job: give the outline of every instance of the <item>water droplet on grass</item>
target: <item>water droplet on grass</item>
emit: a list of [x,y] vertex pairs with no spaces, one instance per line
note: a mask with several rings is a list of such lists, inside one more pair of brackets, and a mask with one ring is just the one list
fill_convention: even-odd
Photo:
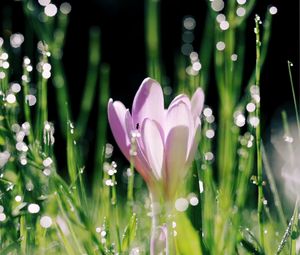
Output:
[[248,112],[254,112],[256,108],[255,104],[251,102],[247,104],[246,108]]
[[66,15],[70,13],[72,8],[70,4],[66,2],[64,4],[63,2],[60,6],[60,11],[64,14]]
[[226,16],[223,14],[218,14],[216,18],[217,22],[221,23],[221,22],[226,20]]
[[232,62],[233,61],[237,61],[238,57],[238,55],[236,54],[232,54],[231,57]]
[[55,16],[57,13],[57,7],[53,4],[49,4],[44,8],[44,12],[46,16],[51,17]]
[[186,17],[185,19],[184,17],[183,24],[184,28],[188,30],[193,30],[195,28],[196,24],[196,22],[194,18],[192,17]]
[[205,134],[206,134],[206,137],[210,139],[212,139],[215,135],[215,131],[212,129],[208,129]]
[[186,211],[188,207],[189,203],[187,199],[183,198],[178,198],[175,203],[175,207],[177,211],[182,212]]
[[29,213],[35,214],[39,212],[40,210],[40,206],[38,204],[32,203],[28,205],[28,209],[27,207]]
[[220,0],[213,0],[211,3],[211,8],[216,12],[222,11],[224,7],[224,1]]
[[[197,206],[199,202],[199,199],[195,196],[194,196],[190,198],[190,201],[189,201],[192,206]],[[200,192],[201,193],[204,191]]]
[[52,219],[48,216],[42,216],[40,220],[40,225],[44,228],[49,228],[52,224]]
[[273,15],[277,14],[278,10],[277,7],[273,6],[272,5],[269,9],[269,13],[272,15]]
[[229,22],[227,21],[221,21],[220,25],[220,29],[222,30],[226,30],[229,29]]
[[12,83],[11,86],[11,91],[15,93],[17,93],[21,91],[21,87],[20,84],[16,83]]
[[216,47],[218,51],[223,51],[224,50],[226,46],[224,42],[223,41],[219,41],[218,43],[217,41]]
[[10,104],[12,104],[16,102],[16,98],[14,94],[8,94],[6,98],[6,101]]
[[19,195],[18,194],[15,198],[16,203],[17,202],[21,202],[22,201],[22,197]]
[[0,213],[0,222],[2,222],[6,220],[6,215],[4,213]]
[[243,7],[238,7],[236,11],[237,16],[242,17],[246,14],[246,9]]
[[42,6],[46,6],[50,4],[51,0],[38,0],[39,4]]

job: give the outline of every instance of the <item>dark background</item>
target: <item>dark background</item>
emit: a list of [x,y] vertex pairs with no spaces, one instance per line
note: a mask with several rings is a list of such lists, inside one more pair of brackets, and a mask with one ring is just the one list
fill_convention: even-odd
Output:
[[[76,112],[76,105],[78,105],[86,76],[89,28],[95,26],[100,27],[102,44],[102,62],[110,63],[111,69],[111,93],[113,97],[125,101],[131,101],[137,88],[146,75],[146,65],[144,29],[144,1],[140,0],[87,0],[83,1],[69,0],[72,6],[70,21],[64,53],[64,62],[68,80],[73,94],[72,101]],[[294,63],[294,76],[297,91],[299,87],[299,1],[262,0],[257,2],[256,6],[248,21],[248,26],[246,66],[246,75],[252,71],[255,63],[255,48],[253,28],[254,24],[254,13],[259,14],[263,18],[268,6],[275,5],[278,9],[278,13],[273,17],[272,36],[266,64],[263,71],[262,80],[262,106],[268,113],[272,112],[280,105],[290,99],[289,79],[287,73],[287,59]],[[195,31],[195,40],[193,44],[196,52],[199,48],[207,9],[206,1],[186,0],[161,0],[161,33],[162,61],[166,68],[168,77],[172,83],[173,77],[174,57],[180,50],[181,45],[182,23],[183,16],[192,15],[197,23]],[[0,22],[2,28],[10,27],[11,32],[23,32],[26,25],[20,1],[8,0],[2,0],[0,4]],[[209,94],[210,105],[218,96]],[[51,1],[57,4],[65,1]],[[2,22],[4,17],[7,22]],[[11,22],[7,21],[11,17]]]
[[[69,0],[72,8],[63,59],[71,95],[71,104],[75,119],[78,113],[87,70],[89,28],[94,26],[101,27],[101,48],[102,62],[110,64],[111,97],[123,101],[127,107],[131,107],[131,103],[135,93],[142,80],[146,77],[146,58],[144,30],[144,0],[87,0],[83,1]],[[258,0],[255,8],[248,21],[248,30],[246,42],[247,50],[245,72],[247,79],[255,66],[255,36],[253,32],[254,24],[254,13],[259,14],[263,18],[268,6],[275,5],[278,9],[278,13],[273,17],[272,35],[267,60],[263,70],[261,83],[262,109],[264,128],[269,126],[273,115],[277,109],[288,102],[292,102],[292,99],[287,66],[287,59],[294,63],[294,79],[297,96],[299,93],[299,1]],[[197,22],[194,45],[195,51],[199,50],[206,13],[206,1],[192,0],[161,0],[161,40],[162,58],[171,86],[174,78],[173,72],[175,57],[179,52],[181,46],[182,20],[185,15],[192,15]],[[1,28],[0,37],[10,32],[24,32],[27,28],[20,1],[0,1],[0,22]],[[212,82],[208,90],[206,104],[212,105],[215,111],[217,109],[218,96]],[[88,140],[94,139],[95,119],[91,118]],[[50,115],[50,120],[56,122],[56,107],[49,107]],[[50,90],[50,101],[55,96]],[[63,1],[51,1],[57,4]],[[97,114],[95,108],[93,113]]]

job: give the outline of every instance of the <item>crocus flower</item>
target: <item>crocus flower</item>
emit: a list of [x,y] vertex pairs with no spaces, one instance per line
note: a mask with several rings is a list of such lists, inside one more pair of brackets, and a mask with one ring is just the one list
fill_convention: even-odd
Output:
[[[181,94],[174,98],[167,109],[164,108],[164,99],[162,89],[158,82],[150,78],[146,78],[142,83],[134,99],[131,113],[120,101],[113,101],[111,98],[108,103],[108,117],[110,126],[115,139],[122,152],[128,160],[133,160],[135,167],[145,180],[150,190],[151,194],[159,194],[167,201],[171,201],[175,197],[178,187],[182,181],[194,157],[199,142],[200,132],[200,115],[203,109],[204,97],[203,91],[199,88],[194,92],[191,101],[187,95]],[[134,137],[136,142],[134,153],[132,150],[132,139]]]

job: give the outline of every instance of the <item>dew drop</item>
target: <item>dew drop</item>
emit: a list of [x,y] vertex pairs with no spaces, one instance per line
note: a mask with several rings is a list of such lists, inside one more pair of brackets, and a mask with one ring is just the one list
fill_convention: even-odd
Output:
[[240,5],[244,5],[245,4],[247,0],[237,0],[237,3]]
[[4,213],[0,213],[0,222],[2,222],[6,220],[6,215]]
[[39,4],[42,6],[46,6],[50,4],[51,0],[38,0]]
[[6,76],[6,75],[2,70],[0,73],[0,79],[4,79]]
[[214,159],[214,154],[211,152],[206,152],[205,155],[205,160],[210,161]]
[[248,112],[254,112],[256,108],[255,104],[251,102],[247,104],[246,108]]
[[223,14],[218,14],[216,18],[217,22],[221,23],[221,22],[226,20],[226,16]]
[[2,66],[4,69],[8,69],[10,65],[9,66],[9,62],[5,61],[6,62],[3,62]]
[[44,12],[46,16],[51,17],[55,16],[57,12],[57,7],[53,4],[49,4],[44,8]]
[[20,84],[16,83],[12,83],[11,86],[11,88],[12,92],[17,93],[21,91],[21,87]]
[[46,176],[50,176],[51,172],[51,169],[47,168],[46,167],[43,171],[43,174]]
[[201,67],[202,67],[201,63],[197,61],[198,62],[193,63],[192,68],[196,71],[200,71]]
[[24,41],[24,37],[23,35],[19,33],[14,33],[16,34],[12,34],[10,37],[10,43],[13,48],[19,48],[22,44]]
[[177,211],[182,212],[186,211],[188,207],[189,202],[188,201],[187,199],[183,198],[178,198],[175,203],[175,207]]
[[272,5],[269,9],[269,13],[272,15],[273,15],[277,14],[278,10],[277,7],[273,6]]
[[28,212],[34,214],[38,213],[40,210],[40,206],[38,204],[32,203],[28,205]]
[[52,219],[48,216],[42,216],[40,220],[40,225],[44,228],[49,228],[52,224]]
[[226,30],[229,29],[229,22],[227,21],[221,21],[220,25],[220,29],[222,30]]
[[246,14],[246,9],[243,7],[238,7],[236,11],[237,16],[242,17]]
[[34,106],[35,105],[37,100],[35,96],[33,95],[27,95],[26,97],[26,101],[29,106]]
[[212,139],[215,135],[215,131],[212,129],[208,129],[206,132],[206,137],[210,139]]
[[44,167],[49,167],[53,162],[53,160],[49,157],[47,157],[44,161],[43,159],[43,163]]
[[12,104],[16,102],[16,96],[13,94],[8,94],[6,98],[6,101],[10,104]]
[[252,117],[250,117],[249,122],[253,127],[257,127],[259,125],[259,121],[260,122],[258,117],[254,116]]
[[205,117],[208,117],[212,115],[212,109],[208,107],[204,109],[203,113]]
[[71,5],[67,2],[65,2],[61,4],[60,9],[61,12],[66,15],[70,13],[72,8],[71,9]]
[[238,57],[238,55],[236,54],[232,54],[231,57],[232,62],[233,61],[237,61]]
[[22,197],[19,195],[18,194],[15,198],[16,203],[17,202],[21,202],[22,201]]
[[196,21],[195,20],[193,17],[186,17],[183,22],[183,24],[184,28],[188,30],[192,30],[194,29],[196,25]]
[[[194,196],[190,198],[190,204],[193,206],[197,206],[199,202],[199,199],[195,196]],[[201,194],[203,192],[202,190]]]
[[224,42],[223,41],[219,41],[218,43],[217,41],[216,47],[218,51],[223,51],[224,50],[226,46]]
[[238,127],[242,127],[244,126],[246,121],[245,117],[242,113],[238,113],[235,117],[235,123]]
[[224,7],[224,1],[222,0],[213,0],[211,3],[211,8],[216,12],[222,11]]

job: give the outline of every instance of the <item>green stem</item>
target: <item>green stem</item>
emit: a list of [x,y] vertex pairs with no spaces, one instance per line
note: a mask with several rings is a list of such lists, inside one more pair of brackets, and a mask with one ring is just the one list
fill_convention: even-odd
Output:
[[[263,202],[264,198],[263,191],[263,180],[262,167],[261,144],[261,129],[260,122],[259,122],[256,128],[256,140],[257,162],[257,169],[258,191],[258,206],[257,210],[259,227],[260,237],[261,246],[264,248],[264,234],[263,211]],[[260,63],[260,47],[261,45],[259,28],[260,18],[256,14],[255,21],[256,44],[256,75],[255,73],[256,80],[256,84],[259,88],[260,84],[260,72],[261,68]],[[255,114],[258,119],[259,119],[260,115],[260,104],[258,101]]]
[[[131,207],[133,207],[133,203],[134,199],[133,195],[134,183],[134,156],[131,156],[130,161],[130,175],[128,177],[128,183],[127,198],[129,203]],[[131,151],[134,152],[136,151],[136,138],[134,138],[134,140],[131,144]]]
[[172,222],[172,216],[171,218],[173,212],[172,207],[173,203],[169,201],[168,202],[164,201],[164,202],[160,201],[156,195],[152,193],[151,195],[152,215],[152,228],[150,248],[150,254],[153,255],[159,254],[172,255],[176,255],[175,241],[174,238]]
[[[26,98],[29,94],[29,73],[26,69],[27,66],[24,63],[23,74],[22,84],[23,90],[23,101],[24,111],[25,121],[29,123],[33,123],[31,121],[31,113],[30,108],[27,102],[27,98]],[[28,137],[30,145],[31,144],[32,144],[34,139],[33,136],[33,131],[31,128],[31,132],[30,132]]]

